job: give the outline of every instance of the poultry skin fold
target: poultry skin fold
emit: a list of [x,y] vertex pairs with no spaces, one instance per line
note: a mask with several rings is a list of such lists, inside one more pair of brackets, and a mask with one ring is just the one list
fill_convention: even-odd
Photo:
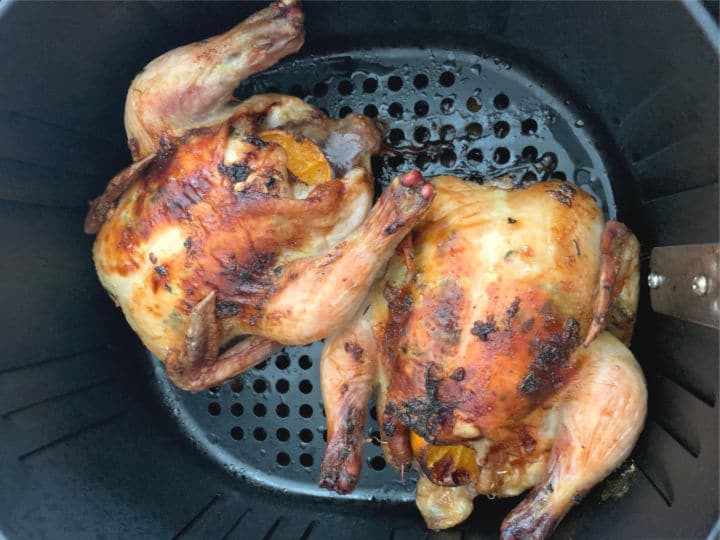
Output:
[[147,348],[164,363],[168,377],[180,388],[196,391],[218,384],[259,363],[286,344],[302,344],[323,338],[348,323],[397,245],[433,200],[433,187],[412,173],[395,179],[371,209],[375,189],[369,158],[380,149],[381,127],[369,118],[353,114],[336,121],[298,98],[274,94],[257,95],[239,103],[231,94],[240,81],[298,50],[303,42],[303,14],[295,2],[275,2],[224,34],[168,52],[147,65],[133,81],[126,101],[125,126],[134,163],[111,180],[103,194],[92,202],[84,229],[97,235],[93,251],[98,277]]
[[321,382],[328,427],[327,445],[321,468],[321,486],[344,494],[354,489],[360,472],[366,409],[374,387],[378,387],[377,412],[386,461],[401,471],[416,465],[420,475],[415,501],[431,529],[450,528],[470,516],[475,495],[513,496],[534,488],[502,524],[502,538],[546,538],[572,505],[630,455],[647,413],[644,376],[627,346],[632,335],[639,285],[639,245],[633,234],[618,222],[603,223],[602,213],[590,195],[570,183],[553,180],[517,190],[503,180],[478,185],[449,176],[431,179],[437,192],[433,204],[403,243],[353,321],[325,340],[321,363]]

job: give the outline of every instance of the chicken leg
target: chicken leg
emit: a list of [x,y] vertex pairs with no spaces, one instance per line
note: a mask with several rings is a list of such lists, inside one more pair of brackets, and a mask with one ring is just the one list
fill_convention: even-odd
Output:
[[647,390],[641,369],[628,349],[608,332],[603,332],[588,348],[576,354],[588,356],[574,383],[563,397],[560,416],[561,425],[550,455],[548,468],[542,480],[503,521],[501,538],[505,540],[546,539],[571,507],[581,499],[589,489],[603,479],[627,458],[642,429],[646,413]]

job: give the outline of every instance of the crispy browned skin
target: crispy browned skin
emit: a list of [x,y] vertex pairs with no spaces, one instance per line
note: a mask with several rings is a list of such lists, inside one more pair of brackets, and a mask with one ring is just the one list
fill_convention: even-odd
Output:
[[[421,472],[416,501],[430,528],[449,528],[466,518],[472,509],[471,499],[479,493],[510,497],[535,486],[524,503],[504,521],[503,534],[505,538],[543,538],[549,535],[568,509],[627,456],[637,438],[644,419],[646,394],[642,374],[627,347],[605,329],[606,325],[625,343],[630,339],[637,302],[638,278],[638,244],[632,233],[616,221],[604,225],[600,210],[589,195],[567,182],[549,181],[516,191],[498,181],[477,185],[446,176],[432,179],[437,195],[430,209],[413,230],[366,301],[367,308],[346,327],[327,339],[320,368],[329,430],[321,480],[323,486],[345,493],[353,488],[359,472],[361,445],[356,434],[373,386],[379,386],[378,407],[386,459],[400,470],[415,463]],[[356,340],[368,352],[359,364],[342,344]],[[412,432],[425,441],[414,454],[408,435]],[[469,448],[474,453],[469,464],[463,452]]]
[[[105,193],[92,203],[85,230],[98,231],[93,258],[101,281],[146,346],[165,364],[168,376],[181,388],[197,391],[217,384],[258,363],[284,344],[301,344],[322,338],[343,326],[352,317],[398,243],[424,213],[433,197],[432,187],[414,172],[395,180],[371,210],[374,186],[369,159],[379,148],[381,132],[376,122],[356,114],[337,121],[297,98],[275,94],[257,95],[241,103],[230,98],[240,79],[265,68],[302,45],[302,12],[291,0],[262,10],[225,34],[171,51],[152,62],[137,76],[129,90],[125,118],[131,151],[137,162],[111,180]],[[290,159],[323,165],[328,177],[307,184],[287,167]],[[288,140],[310,154],[295,155],[278,141]],[[244,341],[222,351],[243,336]]]

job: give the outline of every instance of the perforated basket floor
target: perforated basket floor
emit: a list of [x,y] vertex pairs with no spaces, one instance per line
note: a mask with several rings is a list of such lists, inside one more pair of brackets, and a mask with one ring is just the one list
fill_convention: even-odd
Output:
[[[602,155],[596,134],[576,106],[557,91],[551,91],[502,58],[438,50],[392,49],[303,58],[286,62],[243,83],[236,95],[241,98],[266,91],[294,94],[338,117],[357,112],[382,119],[387,125],[384,148],[373,164],[380,191],[397,173],[417,168],[427,175],[451,174],[478,181],[508,173],[516,183],[528,183],[552,177],[572,180],[595,197],[609,220],[616,216],[606,157]],[[319,359],[322,346],[320,342],[301,347],[288,347],[264,363],[223,386],[195,394],[178,391],[165,378],[159,362],[155,361],[158,388],[177,422],[200,449],[234,475],[282,491],[336,498],[340,496],[317,488],[318,470],[324,447],[325,423],[319,385]],[[379,445],[374,407],[371,403],[363,472],[357,491],[342,498],[391,501],[413,500],[415,473],[403,479],[385,463]]]

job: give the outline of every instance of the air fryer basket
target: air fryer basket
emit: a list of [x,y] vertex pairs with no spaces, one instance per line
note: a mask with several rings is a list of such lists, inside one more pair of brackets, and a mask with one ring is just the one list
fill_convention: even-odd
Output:
[[[12,4],[0,13],[1,91],[0,216],[4,226],[0,287],[10,305],[1,311],[0,410],[0,530],[10,538],[38,537],[318,538],[421,538],[427,533],[413,504],[413,475],[403,480],[385,464],[377,442],[375,419],[368,425],[364,472],[357,492],[343,498],[316,487],[325,427],[318,381],[319,343],[288,348],[234,381],[198,394],[181,393],[164,378],[160,364],[146,353],[98,284],[90,257],[91,239],[81,234],[85,205],[129,159],[122,124],[123,97],[133,75],[152,58],[173,47],[222,31],[260,7],[254,3],[208,4],[147,2],[107,4]],[[634,230],[643,244],[643,275],[653,246],[718,242],[718,54],[712,43],[718,27],[699,5],[594,3],[305,3],[307,43],[300,54],[241,84],[237,97],[273,90],[297,95],[339,117],[355,111],[384,119],[388,125],[383,152],[373,163],[380,188],[398,172],[417,167],[427,175],[450,173],[479,181],[506,172],[522,183],[559,175],[594,194],[609,219],[619,218]],[[644,285],[633,349],[649,378],[650,410],[646,428],[630,461],[589,494],[559,526],[558,538],[699,538],[708,536],[718,517],[717,331],[652,312]],[[458,529],[428,535],[432,538],[496,538],[501,519],[518,500],[478,500],[473,516]]]

